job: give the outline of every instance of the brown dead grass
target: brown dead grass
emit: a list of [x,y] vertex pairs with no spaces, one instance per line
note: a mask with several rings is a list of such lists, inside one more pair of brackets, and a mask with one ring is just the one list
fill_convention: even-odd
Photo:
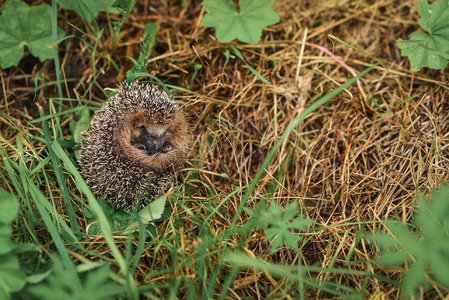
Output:
[[[330,38],[333,35],[383,61],[390,73],[380,66],[360,80],[361,89],[355,85],[309,116],[284,143],[270,164],[248,205],[253,206],[271,183],[277,182],[273,200],[283,205],[292,201],[299,201],[301,212],[318,221],[315,226],[328,228],[312,236],[303,249],[304,263],[330,267],[331,258],[335,259],[332,266],[366,270],[366,263],[345,266],[349,251],[353,251],[351,260],[372,260],[373,247],[362,239],[357,246],[353,246],[357,234],[362,228],[361,222],[380,221],[366,225],[373,232],[388,217],[398,217],[407,223],[412,215],[417,191],[426,191],[449,179],[449,138],[447,121],[438,129],[448,110],[447,91],[438,84],[448,84],[445,72],[425,70],[416,74],[409,73],[409,61],[401,56],[395,43],[398,38],[405,38],[417,28],[417,14],[412,8],[412,2],[403,0],[359,1],[337,0],[321,1],[277,0],[274,7],[281,17],[281,22],[266,29],[261,42],[255,45],[234,43],[242,52],[247,61],[273,84],[267,85],[258,80],[238,58],[231,59],[224,70],[226,45],[216,41],[213,30],[200,26],[201,10],[200,1],[189,1],[187,8],[181,8],[178,1],[140,1],[124,27],[115,53],[110,49],[99,49],[96,57],[97,71],[103,73],[86,98],[101,103],[105,97],[100,88],[115,87],[124,77],[131,64],[122,54],[137,58],[144,23],[155,22],[159,25],[157,40],[149,66],[151,73],[167,83],[183,86],[192,76],[195,62],[203,65],[191,88],[198,96],[178,94],[178,99],[190,116],[195,138],[195,153],[190,168],[198,171],[200,180],[210,186],[220,202],[236,188],[250,183],[261,162],[292,120],[317,97],[324,95],[350,78],[351,74],[333,59],[318,49],[306,46],[301,54],[302,41],[307,27],[306,41],[328,49],[357,72],[376,63],[373,59]],[[40,76],[46,81],[55,80],[52,62],[40,63],[29,55],[18,67],[2,71],[2,87],[1,108],[20,128],[26,128],[26,122],[37,117],[36,104],[32,102],[34,95],[33,76]],[[76,78],[76,82],[69,82],[67,92],[73,98],[82,93],[93,80],[92,51],[77,39],[70,39],[60,46],[62,67],[67,78]],[[231,298],[248,297],[265,297],[250,286],[265,286],[269,290],[282,283],[263,273],[248,269],[235,280]],[[246,244],[248,253],[277,263],[294,264],[288,249],[280,250],[274,255],[268,255],[262,232],[250,237]],[[237,193],[219,210],[225,218],[214,217],[210,221],[211,231],[219,232],[228,228],[242,195]],[[398,288],[371,277],[368,283],[365,296],[373,299],[392,299],[398,297]],[[318,278],[327,279],[360,289],[364,281],[362,276],[318,274]],[[145,252],[137,279],[142,280],[148,271],[144,261],[155,261],[161,268],[170,262],[163,255],[167,250],[162,247],[158,256]],[[81,35],[68,22],[89,31],[75,13],[61,12],[61,25],[71,34]],[[57,95],[53,86],[40,90],[36,98],[39,104],[46,107],[46,98]],[[199,184],[187,197],[208,202],[208,190]],[[16,133],[5,120],[0,119],[2,135],[6,140],[13,140]],[[405,268],[375,270],[378,274],[398,280]],[[184,219],[186,232],[196,232],[195,224],[190,215],[180,212],[177,217]],[[194,235],[182,232],[187,251],[199,242]],[[199,202],[188,202],[189,208],[199,215],[204,213]],[[107,63],[105,52],[119,65],[117,70]],[[375,98],[386,114],[370,102],[368,97]],[[319,292],[310,298],[327,298],[331,296]],[[436,291],[432,290],[421,297],[434,298]],[[92,250],[102,241],[92,240]],[[407,98],[418,94],[415,99],[403,103]],[[184,270],[182,276],[189,276],[189,270]],[[243,216],[239,222],[245,222],[248,216]],[[227,174],[230,179],[223,179],[222,173]]]

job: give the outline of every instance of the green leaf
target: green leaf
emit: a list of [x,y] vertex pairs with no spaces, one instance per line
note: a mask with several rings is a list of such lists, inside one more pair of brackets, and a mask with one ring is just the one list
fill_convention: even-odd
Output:
[[10,293],[15,292],[20,290],[24,287],[25,283],[25,275],[20,269],[19,259],[15,256],[10,255],[0,258],[0,299],[10,299]]
[[[147,223],[161,218],[164,211],[167,198],[165,194],[154,201],[138,212],[138,217],[141,219],[142,223]],[[135,221],[129,225],[123,233],[124,234],[135,231],[139,231],[139,225],[137,221]],[[131,229],[135,227],[138,227],[134,229]]]
[[274,0],[239,0],[240,11],[239,13],[231,0],[207,0],[202,3],[207,12],[202,21],[202,25],[208,27],[215,27],[218,40],[224,42],[228,42],[237,38],[243,42],[248,43],[256,43],[260,41],[262,34],[262,28],[279,22],[279,17],[275,11],[271,8]]
[[0,256],[9,252],[13,249],[14,245],[11,240],[11,228],[7,224],[14,220],[18,212],[19,208],[19,204],[15,196],[0,189]]
[[135,0],[117,0],[113,2],[112,7],[116,9],[122,14],[122,18],[121,21],[117,22],[112,22],[114,26],[113,31],[114,29],[114,41],[118,40],[120,29],[128,15],[129,15],[134,7],[135,3]]
[[143,33],[141,47],[142,49],[140,53],[139,58],[136,64],[127,74],[127,82],[130,83],[132,82],[131,77],[135,74],[147,71],[148,60],[151,54],[151,50],[154,45],[157,31],[158,27],[156,23],[149,23],[145,25],[144,35]]
[[266,235],[264,241],[271,241],[271,253],[283,246],[284,244],[290,248],[297,249],[298,243],[302,237],[292,231],[293,229],[298,230],[304,230],[311,226],[315,221],[307,219],[302,216],[295,219],[294,217],[298,214],[298,204],[296,201],[287,204],[284,213],[282,210],[281,206],[274,201],[265,213],[266,201],[262,200],[255,208],[254,210],[247,208],[244,210],[253,218],[247,223],[255,227],[265,227]]
[[17,200],[14,195],[11,194],[0,190],[0,223],[7,224],[11,222],[15,217],[18,212],[19,206],[19,204]]
[[[79,270],[75,272],[65,269],[63,265],[59,259],[54,258],[54,264],[51,274],[41,283],[28,288],[29,292],[37,299],[93,299],[115,299],[110,294],[111,289],[114,290],[117,284],[108,282],[108,280],[110,269],[109,265],[104,264],[92,269],[90,263],[88,268]],[[80,287],[73,283],[80,280],[82,283]],[[84,276],[80,276],[81,271]]]
[[109,13],[118,13],[118,10],[112,6],[112,0],[57,0],[60,6],[66,9],[74,10],[87,22],[93,19],[97,16],[100,11],[105,11],[106,9],[105,2],[108,6],[107,9]]
[[252,218],[247,222],[244,224],[250,228],[257,227],[255,228],[265,227],[269,225],[268,221],[265,217],[265,211],[267,207],[267,202],[265,198],[262,198],[257,204],[254,209],[246,208],[244,208],[245,212]]
[[426,267],[424,261],[420,260],[419,260],[411,266],[406,274],[404,275],[403,280],[403,294],[407,296],[407,297],[414,293],[416,288],[425,284],[427,280],[426,277]]
[[14,245],[11,240],[11,228],[3,224],[0,224],[0,255],[6,254],[7,253],[11,251],[14,246]]
[[[27,46],[32,55],[39,58],[41,62],[47,59],[53,58],[53,51],[50,47],[56,43],[52,38],[51,24],[52,14],[50,6],[46,5],[41,5],[30,7],[25,3],[15,0],[10,0],[5,6],[0,17],[0,64],[3,68],[7,68],[18,65],[19,62],[24,53],[23,47]],[[62,38],[65,34],[63,30],[58,27],[58,40]]]
[[[106,215],[108,215],[112,231],[121,231],[119,234],[125,235],[132,232],[137,232],[141,229],[137,228],[129,230],[129,229],[137,226],[136,224],[134,215],[127,212],[123,210],[116,210],[107,205],[104,201],[99,200],[100,205],[104,210]],[[97,235],[101,234],[100,224],[97,217],[93,213],[88,210],[85,210],[86,216],[89,220],[88,229],[88,234],[93,235]],[[145,209],[151,207],[152,202]],[[150,225],[148,225],[146,230],[149,230]],[[141,219],[142,222],[146,222],[145,219]],[[155,218],[156,221],[160,218]]]
[[412,229],[397,222],[387,220],[386,225],[393,236],[382,233],[377,233],[368,237],[371,241],[375,242],[380,246],[382,253],[382,257],[376,261],[384,266],[389,266],[409,264],[409,270],[404,276],[402,282],[402,292],[404,297],[408,297],[417,292],[418,286],[428,286],[428,278],[432,278],[446,287],[449,287],[449,275],[447,271],[449,268],[449,234],[447,217],[449,214],[449,202],[447,201],[449,194],[449,185],[443,185],[439,191],[432,191],[432,201],[427,201],[423,195],[418,197],[418,209],[414,216],[414,222],[417,229]]
[[[103,201],[99,201],[100,204],[103,210],[109,217],[112,231],[124,231],[120,234],[125,235],[132,232],[139,231],[138,223],[131,213],[121,210],[116,210],[110,207]],[[167,198],[166,196],[162,196],[149,204],[144,208],[138,212],[138,216],[143,223],[146,223],[160,219],[164,211]],[[101,233],[99,223],[97,217],[87,208],[84,213],[89,220],[88,229],[88,234],[97,235]]]
[[50,270],[45,271],[47,272],[33,274],[26,277],[26,281],[27,283],[36,284],[41,282],[46,279],[50,275],[52,271]]
[[430,34],[420,32],[412,34],[409,40],[403,40],[399,39],[397,43],[399,48],[402,50],[401,54],[408,57],[411,63],[411,71],[418,71],[423,67],[427,67],[433,69],[444,69],[449,59],[449,6],[446,0],[438,0],[431,4],[428,3],[427,0],[418,0],[418,5],[417,7],[421,17],[418,21],[419,25]]
[[87,107],[82,107],[79,112],[78,121],[71,124],[71,129],[73,129],[73,138],[76,143],[79,143],[80,139],[80,134],[90,126],[91,117],[90,116],[90,109]]

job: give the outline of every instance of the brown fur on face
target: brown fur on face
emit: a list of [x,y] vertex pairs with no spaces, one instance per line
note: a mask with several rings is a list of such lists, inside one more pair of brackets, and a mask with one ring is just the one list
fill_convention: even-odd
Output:
[[[132,160],[159,174],[164,172],[172,167],[176,170],[183,165],[186,159],[190,141],[190,137],[187,128],[187,124],[181,112],[177,109],[170,118],[166,118],[162,120],[157,120],[149,119],[147,115],[142,111],[132,115],[126,116],[124,120],[119,124],[116,133],[116,138],[122,153]],[[151,155],[133,146],[131,142],[134,137],[139,134],[141,127],[145,127],[148,132],[157,135],[165,133],[166,138],[170,143],[172,147],[166,152],[161,152]]]

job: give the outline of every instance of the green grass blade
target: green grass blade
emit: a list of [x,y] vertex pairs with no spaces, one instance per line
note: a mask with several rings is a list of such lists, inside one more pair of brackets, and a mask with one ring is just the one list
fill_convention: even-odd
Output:
[[[58,47],[53,47],[54,62],[55,68],[56,78],[59,98],[63,97],[61,77],[60,76],[60,71],[58,51]],[[52,0],[51,6],[52,10],[52,34],[53,42],[56,42],[58,39],[58,22],[57,18],[58,14],[57,9],[58,9],[58,5],[56,0]],[[60,120],[56,118],[56,121],[58,125],[60,135],[62,138],[62,131],[60,125]],[[62,102],[59,102],[59,112],[63,111],[62,110]]]
[[263,82],[267,84],[272,84],[266,79],[259,73],[247,63],[242,54],[234,45],[230,44],[229,45],[237,57],[241,59],[253,74],[257,77]]
[[[55,245],[58,250],[64,265],[69,271],[77,273],[71,259],[65,247],[58,230],[52,221],[48,213],[52,209],[48,210],[45,206],[49,203],[48,202],[44,195],[38,189],[30,178],[27,178],[27,182],[30,192],[41,215],[50,234]],[[77,284],[81,289],[81,282],[78,281],[73,284]],[[75,277],[78,279],[78,276]]]
[[139,225],[139,237],[138,235],[139,242],[136,250],[134,254],[134,261],[132,266],[130,269],[130,277],[131,275],[132,277],[136,270],[145,247],[145,242],[147,235],[145,226],[140,218],[135,211],[133,211],[133,215],[138,223]]
[[[54,170],[61,192],[65,206],[67,210],[67,213],[69,217],[70,223],[73,229],[77,233],[81,232],[80,231],[75,213],[70,198],[68,194],[68,189],[64,178],[59,159],[55,155],[52,149],[51,134],[48,124],[45,120],[44,122],[42,122],[44,133],[45,142],[46,142],[51,160],[53,165]],[[44,116],[44,113],[41,107],[39,110],[41,116]]]
[[47,115],[41,117],[32,121],[29,122],[32,123],[32,124],[41,122],[46,121],[50,119],[59,117],[63,115],[70,114],[86,109],[86,107],[90,110],[97,110],[99,109],[94,107],[80,106],[76,106],[76,107],[66,110],[65,111]]

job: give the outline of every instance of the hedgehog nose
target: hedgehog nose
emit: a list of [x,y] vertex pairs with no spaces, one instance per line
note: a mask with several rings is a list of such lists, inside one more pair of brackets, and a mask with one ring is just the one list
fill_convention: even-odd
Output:
[[150,151],[153,153],[157,153],[161,151],[163,144],[163,142],[156,140],[154,140],[149,143],[150,145],[149,144],[150,148]]

